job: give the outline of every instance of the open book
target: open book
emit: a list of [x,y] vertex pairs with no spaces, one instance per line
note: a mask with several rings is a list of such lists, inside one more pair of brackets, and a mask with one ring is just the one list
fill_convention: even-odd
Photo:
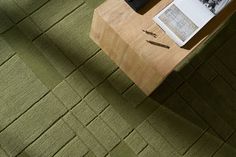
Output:
[[164,9],[153,18],[153,19],[168,35],[171,38],[180,46],[183,46],[205,25],[217,14],[226,6],[233,0],[175,0],[171,3]]

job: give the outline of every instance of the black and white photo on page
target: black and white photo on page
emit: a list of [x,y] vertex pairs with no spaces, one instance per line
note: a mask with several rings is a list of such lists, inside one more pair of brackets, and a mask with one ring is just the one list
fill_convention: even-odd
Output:
[[213,13],[216,14],[220,12],[225,6],[228,6],[226,5],[232,1],[233,0],[198,0],[201,2]]

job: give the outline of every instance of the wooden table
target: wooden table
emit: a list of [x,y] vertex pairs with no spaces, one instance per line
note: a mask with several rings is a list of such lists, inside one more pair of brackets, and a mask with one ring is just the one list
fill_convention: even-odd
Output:
[[[91,29],[90,36],[114,62],[118,65],[143,92],[148,95],[152,93],[173,70],[187,55],[191,53],[196,46],[197,46],[219,26],[235,9],[235,3],[229,6],[216,17],[184,47],[180,48],[153,22],[152,18],[160,11],[172,1],[170,0],[160,0],[162,1],[154,0],[139,13],[134,12],[123,0],[108,0],[95,9]],[[143,32],[143,30],[149,31],[157,35],[157,36],[146,33]],[[155,42],[151,44],[147,42],[147,40]]]

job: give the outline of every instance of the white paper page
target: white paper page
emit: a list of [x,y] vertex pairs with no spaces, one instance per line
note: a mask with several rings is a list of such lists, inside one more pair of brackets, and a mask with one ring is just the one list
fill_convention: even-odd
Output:
[[205,6],[199,1],[201,0],[175,0],[174,4],[186,15],[199,27],[201,27],[203,26],[212,19],[215,15]]
[[199,30],[215,16],[214,12],[212,12],[211,8],[210,10],[208,4],[206,7],[206,2],[210,4],[210,1],[218,2],[216,3],[220,6],[214,6],[214,9],[218,8],[221,9],[225,7],[231,0],[174,0],[171,4],[170,4],[153,18],[153,19],[166,33],[169,36],[180,46],[182,46],[188,42]]
[[[187,16],[174,4],[172,4],[161,14],[160,15],[158,18],[164,25],[164,27],[167,27],[170,32],[172,32],[183,42],[185,42],[199,27]],[[169,31],[164,30],[167,32],[165,33],[169,33]]]

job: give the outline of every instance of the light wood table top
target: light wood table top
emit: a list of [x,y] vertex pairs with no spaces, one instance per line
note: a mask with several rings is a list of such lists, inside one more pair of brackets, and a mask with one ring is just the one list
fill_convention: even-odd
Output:
[[[124,0],[107,0],[95,10],[91,29],[90,36],[114,62],[118,65],[143,92],[148,95],[152,93],[185,57],[189,54],[207,37],[214,32],[219,25],[229,16],[230,16],[235,9],[235,1],[218,15],[206,26],[185,46],[181,48],[170,39],[161,28],[156,25],[152,19],[155,15],[171,2],[173,0],[154,0],[139,13],[132,10]],[[145,30],[156,34],[156,36],[142,32]],[[148,44],[147,40],[154,42]]]

